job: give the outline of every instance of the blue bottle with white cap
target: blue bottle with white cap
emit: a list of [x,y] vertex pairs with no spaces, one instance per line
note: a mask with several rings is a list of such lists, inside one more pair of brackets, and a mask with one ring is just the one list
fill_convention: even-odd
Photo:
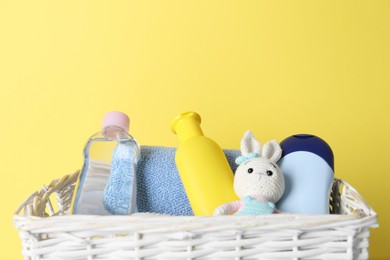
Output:
[[288,137],[279,144],[283,150],[282,157],[278,163],[284,175],[285,181],[285,191],[277,206],[281,210],[291,213],[306,214],[329,214],[329,202],[330,194],[334,177],[334,158],[333,153],[329,145],[323,140],[317,136],[306,134],[299,134]]

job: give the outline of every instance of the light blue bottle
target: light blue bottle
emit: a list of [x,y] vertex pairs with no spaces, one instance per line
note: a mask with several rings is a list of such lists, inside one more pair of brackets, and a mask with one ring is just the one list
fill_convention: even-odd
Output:
[[290,213],[309,214],[329,214],[329,199],[334,177],[334,158],[333,153],[329,145],[322,139],[313,135],[303,134],[299,134],[287,138],[280,143],[283,152],[282,157],[278,163],[285,177],[285,193],[278,203],[277,208]]
[[76,193],[73,203],[73,214],[104,215],[117,214],[122,215],[126,215],[134,213],[136,209],[136,174],[137,166],[140,156],[140,148],[137,142],[128,132],[130,120],[127,115],[121,112],[108,112],[104,118],[102,130],[92,136],[88,141],[84,151],[84,163],[76,189]]

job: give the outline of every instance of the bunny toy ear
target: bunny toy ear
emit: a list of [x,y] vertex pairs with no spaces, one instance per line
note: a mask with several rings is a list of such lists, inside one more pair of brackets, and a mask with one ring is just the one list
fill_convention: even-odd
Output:
[[273,140],[268,142],[263,146],[262,153],[262,157],[265,158],[269,159],[272,162],[276,162],[280,159],[282,154],[282,150],[280,146],[276,140]]
[[261,154],[261,143],[255,139],[255,138],[250,130],[248,130],[244,135],[241,141],[241,155],[243,156],[247,156],[252,153]]

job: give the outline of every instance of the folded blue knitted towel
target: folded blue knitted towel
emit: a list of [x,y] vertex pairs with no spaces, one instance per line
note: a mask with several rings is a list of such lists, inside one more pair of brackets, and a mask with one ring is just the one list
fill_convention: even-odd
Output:
[[[137,206],[138,212],[150,212],[174,215],[193,215],[193,213],[175,164],[175,156],[176,148],[157,146],[141,146],[141,160],[137,167]],[[240,150],[231,150],[225,149],[224,152],[231,167],[234,173],[236,169],[235,158],[240,155]]]

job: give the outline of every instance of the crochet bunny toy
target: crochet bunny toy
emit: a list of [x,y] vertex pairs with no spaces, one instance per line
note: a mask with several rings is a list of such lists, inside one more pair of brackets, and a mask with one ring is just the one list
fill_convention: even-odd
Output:
[[235,173],[234,182],[234,187],[235,193],[239,196],[240,200],[224,204],[215,209],[214,215],[248,215],[271,214],[278,211],[275,207],[275,203],[282,197],[285,188],[284,177],[276,162],[281,158],[282,150],[276,140],[269,141],[261,148],[261,143],[256,140],[251,131],[247,131],[241,141],[241,155],[235,161],[239,165]]

